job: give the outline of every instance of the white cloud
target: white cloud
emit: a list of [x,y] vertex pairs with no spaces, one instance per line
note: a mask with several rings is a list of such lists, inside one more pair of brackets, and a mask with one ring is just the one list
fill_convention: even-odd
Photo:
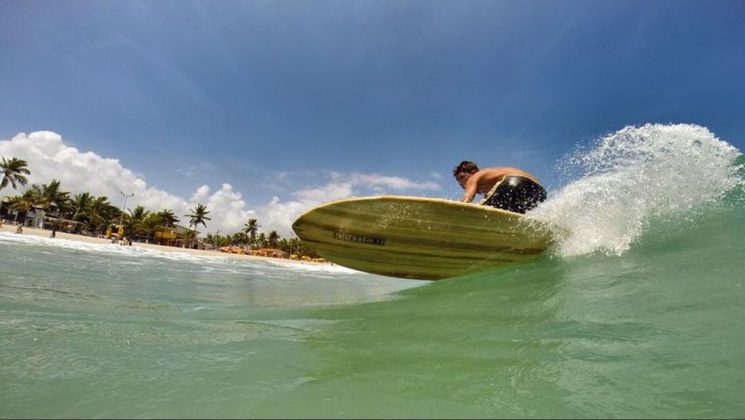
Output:
[[310,188],[297,191],[292,194],[299,199],[299,201],[308,202],[319,202],[342,199],[352,195],[352,184],[345,182],[333,182],[320,187]]
[[259,212],[260,216],[259,220],[265,230],[276,229],[278,232],[286,234],[291,232],[291,225],[294,220],[306,211],[320,204],[353,196],[354,192],[350,183],[333,181],[323,186],[303,189],[292,193],[292,195],[295,199],[283,202],[278,197],[274,196],[271,201],[260,208]]
[[[224,232],[239,231],[250,217],[256,217],[256,211],[246,208],[246,203],[242,199],[242,195],[238,192],[233,190],[233,187],[229,184],[225,183],[220,190],[210,195],[204,200],[199,202],[205,204],[210,213],[208,216],[212,218],[210,224],[217,222]],[[216,229],[210,225],[211,230]]]
[[[149,187],[144,177],[123,166],[117,159],[104,158],[91,151],[83,152],[64,143],[60,135],[50,131],[42,131],[29,134],[21,133],[9,140],[0,140],[0,156],[27,159],[31,172],[29,183],[47,183],[54,179],[60,180],[64,189],[74,194],[84,192],[107,196],[112,204],[121,206],[123,200],[120,191],[136,194],[126,202],[128,209],[140,204],[149,210],[171,209],[181,220],[181,225],[189,222],[185,216],[197,203],[206,205],[211,219],[205,232],[214,232],[219,229],[224,233],[239,231],[249,218],[257,218],[264,231],[276,230],[285,237],[291,233],[291,224],[300,214],[321,203],[369,193],[382,194],[389,190],[401,193],[408,190],[429,191],[441,190],[439,184],[431,181],[417,182],[401,177],[372,174],[328,172],[326,183],[319,186],[305,187],[288,194],[286,201],[275,195],[270,202],[251,209],[242,198],[242,194],[226,183],[213,193],[208,185],[199,186],[187,199],[157,188]],[[281,180],[290,178],[292,174],[288,172],[279,172]],[[0,195],[13,195],[13,191],[7,187]]]
[[210,189],[208,185],[203,185],[199,187],[198,187],[196,191],[192,194],[191,199],[192,202],[202,203],[208,199]]
[[439,183],[429,181],[425,182],[415,182],[405,178],[393,176],[387,176],[376,174],[365,174],[355,173],[347,174],[331,173],[332,180],[339,180],[343,179],[351,185],[370,188],[376,191],[383,191],[387,188],[395,190],[440,190]]

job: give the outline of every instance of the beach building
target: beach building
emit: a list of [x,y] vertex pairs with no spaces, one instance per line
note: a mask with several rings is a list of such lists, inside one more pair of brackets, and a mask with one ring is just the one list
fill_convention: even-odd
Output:
[[46,211],[42,208],[33,207],[27,214],[24,225],[28,227],[40,228],[44,228],[44,222],[46,215]]
[[19,223],[23,223],[26,219],[31,213],[35,209],[43,209],[43,207],[37,206],[32,207],[27,210],[20,210],[12,208],[13,202],[13,197],[5,196],[0,199],[0,219]]
[[[177,225],[173,227],[160,227],[155,231],[153,242],[157,245],[161,245],[177,247],[182,247],[186,246],[193,248],[203,249],[205,246],[194,237],[200,233],[198,232],[182,226]],[[194,235],[195,236],[188,239],[190,235]]]
[[178,225],[174,227],[159,227],[154,233],[154,243],[158,245],[175,246],[183,246],[183,237],[188,229],[184,227]]
[[47,216],[45,207],[39,206],[33,206],[27,211],[23,211],[11,209],[7,215],[7,219],[20,223],[27,227],[42,228],[44,227],[45,216]]
[[0,199],[0,219],[7,220],[9,221],[14,219],[15,213],[11,214],[10,203],[11,198],[9,196],[5,196]]

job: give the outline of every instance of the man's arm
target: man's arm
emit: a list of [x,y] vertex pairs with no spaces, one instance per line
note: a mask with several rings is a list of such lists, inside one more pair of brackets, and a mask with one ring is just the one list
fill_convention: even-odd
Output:
[[464,188],[465,192],[462,198],[461,197],[461,202],[470,203],[472,202],[474,198],[477,193],[478,187],[478,181],[480,177],[478,174],[474,174],[467,180]]

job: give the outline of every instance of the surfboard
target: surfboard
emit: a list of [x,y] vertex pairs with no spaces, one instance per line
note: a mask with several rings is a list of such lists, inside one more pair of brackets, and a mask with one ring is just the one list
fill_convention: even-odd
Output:
[[485,206],[433,198],[394,196],[370,197],[346,199],[321,205],[308,211],[297,219],[291,226],[297,235],[306,245],[331,262],[360,271],[399,278],[437,280],[523,262],[536,258],[551,244],[551,231],[545,224],[520,214]]

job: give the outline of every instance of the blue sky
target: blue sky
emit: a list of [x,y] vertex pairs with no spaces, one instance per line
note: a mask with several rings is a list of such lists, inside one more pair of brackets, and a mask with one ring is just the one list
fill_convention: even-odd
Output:
[[[48,130],[60,134],[65,144],[116,160],[152,185],[184,198],[206,183],[214,191],[225,182],[241,193],[247,207],[258,207],[275,196],[282,200],[349,176],[398,177],[426,187],[385,191],[455,198],[459,191],[449,172],[460,159],[472,159],[485,166],[514,165],[535,173],[549,187],[558,186],[553,164],[577,144],[637,123],[692,123],[702,125],[742,150],[745,137],[745,1],[204,1],[52,2],[4,0],[0,6],[0,139],[9,139],[21,132]],[[357,195],[375,191],[361,187],[373,185],[360,180]]]

